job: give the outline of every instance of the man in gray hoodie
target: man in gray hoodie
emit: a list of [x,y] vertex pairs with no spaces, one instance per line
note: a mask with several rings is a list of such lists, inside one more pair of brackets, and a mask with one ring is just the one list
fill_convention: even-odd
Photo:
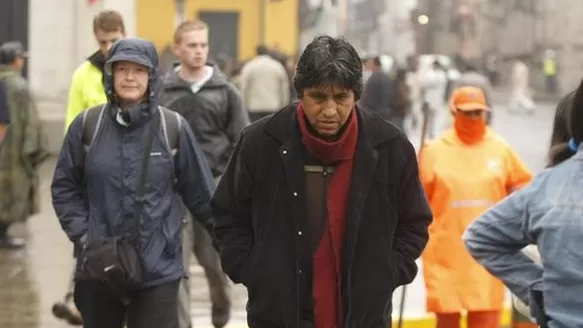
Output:
[[[228,82],[226,77],[218,68],[207,64],[209,51],[208,42],[208,26],[202,21],[185,21],[175,30],[173,51],[180,61],[180,65],[169,72],[164,79],[163,86],[162,105],[183,115],[191,127],[206,157],[215,180],[219,179],[226,167],[239,134],[249,123],[248,115],[242,104],[242,100],[235,86]],[[220,265],[220,260],[209,235],[200,224],[194,223],[194,236],[189,236],[190,228],[185,228],[184,247],[192,247],[199,263],[204,269],[208,280],[212,305],[212,319],[214,327],[224,327],[228,321],[230,314],[230,301],[227,291],[228,283]],[[190,293],[187,281],[181,287],[179,295],[180,301],[179,309],[182,328],[190,327]],[[185,253],[185,264],[190,265],[190,253]]]

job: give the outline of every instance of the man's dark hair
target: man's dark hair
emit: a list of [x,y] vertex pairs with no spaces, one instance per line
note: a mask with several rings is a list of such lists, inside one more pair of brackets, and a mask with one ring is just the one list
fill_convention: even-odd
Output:
[[264,45],[258,45],[256,48],[256,54],[259,55],[266,55],[270,53],[269,49]]
[[294,87],[298,95],[302,95],[303,89],[308,88],[333,84],[354,91],[356,101],[360,98],[363,89],[362,70],[362,65],[360,57],[354,47],[345,39],[340,37],[336,38],[326,35],[322,35],[316,37],[305,49],[298,61],[294,78]]
[[575,94],[575,90],[560,98],[556,108],[550,145],[548,155],[547,167],[552,167],[557,165],[569,158],[574,154],[569,148],[568,143],[571,138],[571,128],[570,124],[571,118],[571,112],[573,109],[573,102]]
[[572,136],[577,145],[583,142],[583,79],[575,92],[572,104],[570,119],[569,123]]

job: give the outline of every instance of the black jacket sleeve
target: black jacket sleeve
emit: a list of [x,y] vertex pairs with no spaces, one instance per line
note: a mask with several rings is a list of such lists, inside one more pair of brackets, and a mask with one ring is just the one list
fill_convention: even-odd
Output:
[[205,157],[197,142],[191,129],[185,119],[181,117],[182,123],[182,127],[179,133],[179,140],[178,151],[176,161],[176,168],[177,190],[182,198],[184,203],[194,218],[200,222],[211,233],[213,229],[211,215],[210,200],[214,186],[213,177]]
[[83,122],[82,115],[79,115],[72,123],[67,132],[58,158],[51,186],[52,201],[55,212],[64,231],[70,240],[75,242],[81,237],[87,233],[88,225],[88,206],[84,188],[84,176],[85,150],[82,142],[83,126]]
[[399,285],[403,285],[411,283],[417,274],[418,269],[415,260],[420,257],[427,243],[429,237],[428,232],[428,228],[433,218],[432,213],[420,181],[417,160],[415,150],[412,144],[403,137],[402,156],[404,156],[404,160],[400,184],[400,188],[397,193],[400,197],[399,208],[399,220],[395,236],[393,247],[396,265],[395,282]]
[[253,189],[253,183],[252,174],[254,166],[249,159],[255,157],[249,153],[253,153],[252,143],[246,141],[245,130],[239,138],[226,170],[216,190],[211,202],[213,213],[215,243],[219,249],[223,269],[234,283],[245,283],[245,272],[254,243],[254,235],[251,220],[251,200]]

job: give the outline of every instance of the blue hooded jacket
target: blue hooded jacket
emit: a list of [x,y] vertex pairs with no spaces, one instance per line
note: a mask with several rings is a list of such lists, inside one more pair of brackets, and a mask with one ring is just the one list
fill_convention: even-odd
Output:
[[[126,38],[115,43],[109,53],[104,76],[104,85],[108,100],[101,123],[90,146],[86,149],[82,141],[83,129],[83,115],[79,115],[72,123],[66,135],[58,160],[51,188],[54,209],[67,236],[77,244],[82,240],[87,244],[133,232],[138,229],[137,249],[140,254],[144,271],[144,286],[154,286],[184,277],[185,272],[182,262],[181,236],[182,224],[185,213],[184,204],[207,229],[211,226],[211,211],[209,203],[214,184],[210,170],[190,128],[183,117],[175,156],[168,146],[161,123],[154,140],[149,160],[149,168],[145,186],[145,199],[139,224],[134,219],[134,211],[146,136],[152,128],[152,118],[160,114],[158,107],[160,84],[157,53],[151,42],[135,38]],[[118,117],[119,108],[115,100],[111,64],[118,61],[129,61],[149,67],[150,71],[147,102],[125,110],[123,117],[128,124],[120,124]],[[83,279],[83,273],[78,266],[77,279]]]

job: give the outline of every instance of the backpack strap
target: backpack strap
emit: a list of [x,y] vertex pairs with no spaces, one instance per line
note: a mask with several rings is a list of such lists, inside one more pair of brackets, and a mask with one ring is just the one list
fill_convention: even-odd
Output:
[[90,108],[83,112],[82,122],[83,126],[83,135],[82,140],[86,150],[88,149],[95,137],[97,133],[102,120],[103,114],[107,105],[103,105]]
[[168,147],[173,157],[177,153],[179,140],[179,135],[181,128],[182,121],[179,114],[168,109],[160,106],[158,108],[160,113],[161,121],[165,139]]

